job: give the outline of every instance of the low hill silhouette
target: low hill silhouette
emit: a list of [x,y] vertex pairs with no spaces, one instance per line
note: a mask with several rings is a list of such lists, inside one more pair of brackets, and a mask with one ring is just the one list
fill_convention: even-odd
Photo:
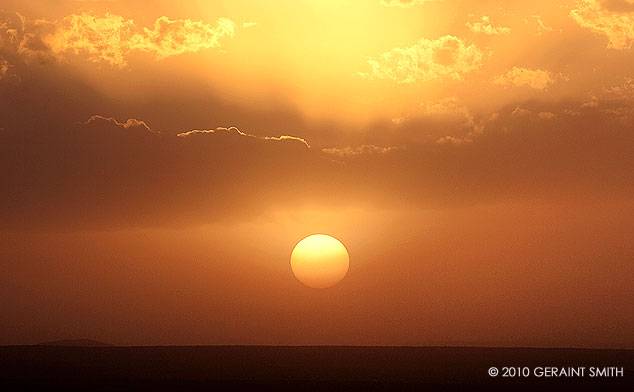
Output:
[[37,344],[40,346],[55,346],[78,347],[114,347],[114,345],[109,344],[98,341],[87,339],[66,339],[63,340],[44,342]]

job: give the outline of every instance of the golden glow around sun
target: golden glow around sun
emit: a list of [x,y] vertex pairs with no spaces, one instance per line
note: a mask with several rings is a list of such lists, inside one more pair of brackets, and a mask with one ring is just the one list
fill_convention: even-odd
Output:
[[349,255],[344,245],[340,241],[330,236],[321,234],[317,234],[306,237],[296,245],[291,254],[291,267],[295,276],[299,281],[307,286],[314,288],[326,288],[334,286],[345,277],[349,268]]

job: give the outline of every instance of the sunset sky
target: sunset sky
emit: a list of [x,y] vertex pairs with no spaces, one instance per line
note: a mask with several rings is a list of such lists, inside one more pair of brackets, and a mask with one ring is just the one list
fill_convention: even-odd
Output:
[[[452,345],[634,347],[634,32],[634,0],[507,1],[481,0],[155,0],[2,0],[0,10],[0,344],[28,344],[59,339],[89,338],[119,345],[228,344]],[[292,274],[289,260],[294,244],[315,232],[332,235],[345,244],[351,258],[347,276],[336,286],[322,290],[305,287]]]

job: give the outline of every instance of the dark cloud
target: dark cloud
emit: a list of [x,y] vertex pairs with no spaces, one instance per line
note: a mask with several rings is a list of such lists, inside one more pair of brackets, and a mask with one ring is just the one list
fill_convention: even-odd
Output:
[[604,0],[602,3],[603,7],[611,11],[620,12],[634,12],[634,3],[630,1],[626,0]]
[[294,198],[302,192],[294,188],[310,173],[324,173],[323,159],[313,155],[303,141],[288,138],[267,140],[249,136],[232,130],[221,130],[211,133],[195,133],[182,137],[154,133],[144,122],[132,119],[122,123],[110,118],[95,116],[85,123],[75,124],[65,129],[51,129],[14,132],[4,132],[0,142],[2,159],[2,195],[0,206],[2,221],[5,225],[37,226],[43,224],[98,227],[102,226],[178,224],[209,221],[230,217],[239,219],[277,200]]

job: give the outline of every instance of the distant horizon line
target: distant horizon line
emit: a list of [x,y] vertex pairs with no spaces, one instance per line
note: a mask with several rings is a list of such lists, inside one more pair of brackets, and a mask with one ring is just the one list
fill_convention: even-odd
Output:
[[[292,344],[282,344],[278,345],[272,344],[187,344],[183,345],[173,344],[118,345],[95,340],[83,339],[69,339],[65,340],[53,341],[30,344],[6,344],[0,345],[0,347],[55,347],[78,348],[158,348],[194,348],[198,347],[205,348],[245,348],[249,347],[258,348],[447,348],[468,349],[472,348],[477,349],[525,349],[550,350],[634,350],[634,345],[630,346],[600,346],[596,347],[580,346],[536,346],[522,345],[514,346],[492,345],[459,345],[451,344],[443,345],[439,344],[423,345],[357,345],[335,344],[308,344],[304,345]],[[71,342],[73,341],[80,342],[82,341],[99,343],[103,346],[73,345],[63,345],[58,343]]]

